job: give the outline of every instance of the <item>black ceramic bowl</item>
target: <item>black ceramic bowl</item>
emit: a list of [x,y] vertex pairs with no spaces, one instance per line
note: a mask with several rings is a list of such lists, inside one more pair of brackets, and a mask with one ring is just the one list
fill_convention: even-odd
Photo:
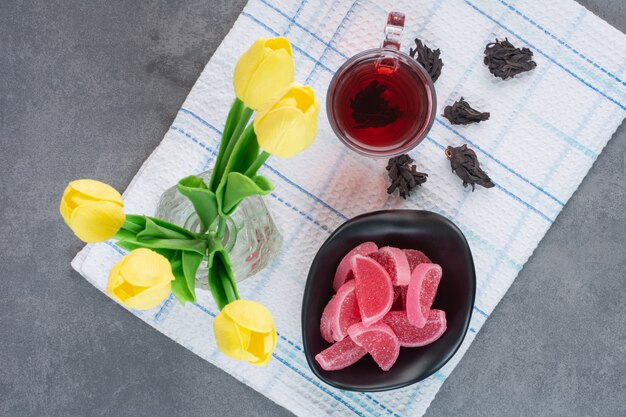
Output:
[[[459,228],[446,218],[432,212],[412,210],[394,210],[369,213],[351,219],[338,228],[321,247],[312,263],[303,297],[302,322],[304,351],[309,365],[315,375],[327,384],[344,390],[361,391],[382,391],[400,388],[423,380],[437,371],[456,353],[464,338],[468,328],[474,303],[476,282],[472,255],[466,240]],[[447,318],[447,329],[440,339],[429,345],[417,348],[401,348],[398,360],[388,372],[382,371],[368,355],[350,367],[337,371],[324,371],[315,360],[315,356],[330,345],[320,335],[320,319],[324,308],[334,293],[332,286],[335,271],[344,254],[364,241],[374,241],[379,247],[386,246],[419,249],[429,256],[432,261],[442,266],[443,274],[433,308],[445,310]]]

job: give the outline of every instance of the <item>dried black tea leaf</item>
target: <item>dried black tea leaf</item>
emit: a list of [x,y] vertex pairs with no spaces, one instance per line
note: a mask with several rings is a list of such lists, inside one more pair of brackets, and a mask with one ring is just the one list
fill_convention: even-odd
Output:
[[440,49],[433,50],[426,46],[421,40],[416,38],[415,40],[415,49],[411,48],[409,54],[412,57],[428,72],[433,82],[437,80],[441,74],[442,67],[444,65],[440,57]]
[[386,167],[391,183],[387,190],[387,194],[391,194],[397,189],[399,189],[399,195],[405,199],[409,196],[411,190],[427,181],[428,174],[419,172],[416,171],[416,165],[411,165],[414,161],[406,154],[404,154],[390,159]]
[[496,39],[496,42],[490,43],[486,46],[484,62],[488,67],[490,72],[495,76],[505,80],[521,73],[532,70],[536,67],[536,63],[532,61],[533,53],[529,48],[517,48],[506,39],[503,41]]
[[474,109],[462,98],[453,104],[445,107],[443,116],[447,118],[452,124],[460,125],[464,125],[488,120],[490,116],[490,112],[480,112]]
[[387,100],[383,97],[383,93],[387,90],[386,86],[374,80],[365,88],[357,93],[350,103],[353,120],[357,123],[356,128],[384,127],[394,122],[401,116],[402,112],[397,108],[391,106]]
[[454,147],[448,146],[445,151],[446,156],[450,161],[451,167],[453,172],[462,179],[464,188],[471,184],[473,192],[476,184],[480,185],[486,188],[490,188],[494,187],[494,184],[486,173],[480,168],[476,153],[465,145],[458,147]]

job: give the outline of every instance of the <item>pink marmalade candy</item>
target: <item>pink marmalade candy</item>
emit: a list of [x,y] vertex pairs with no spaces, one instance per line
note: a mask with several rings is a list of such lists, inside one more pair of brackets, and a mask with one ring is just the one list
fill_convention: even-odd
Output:
[[372,259],[361,255],[355,255],[352,259],[352,267],[355,277],[355,288],[356,296],[361,315],[362,321],[365,326],[369,326],[382,318],[390,309],[393,302],[393,288],[389,275],[382,266]]
[[334,313],[330,316],[331,330],[333,339],[337,341],[344,339],[347,335],[347,329],[352,325],[361,321],[361,316],[355,293],[355,281],[351,280],[342,285],[334,298],[334,307],[330,313]]
[[351,338],[347,337],[342,340],[335,343],[314,357],[322,368],[327,371],[339,370],[349,366],[355,363],[364,356],[367,352],[364,348],[355,343]]
[[352,271],[351,260],[356,255],[367,255],[377,251],[378,249],[377,245],[373,242],[364,242],[353,249],[347,254],[344,257],[339,264],[336,271],[333,283],[333,288],[336,292],[347,281],[351,279]]
[[408,285],[411,275],[411,270],[406,256],[403,250],[392,247],[384,247],[379,250],[368,255],[370,257],[379,263],[387,271],[391,278],[392,284],[400,286],[404,285]]
[[415,268],[416,266],[422,263],[431,263],[431,260],[422,252],[418,250],[410,249],[404,249],[403,251],[407,258],[409,265],[411,273]]
[[390,311],[381,321],[388,325],[394,332],[397,335],[400,345],[406,347],[418,347],[427,345],[437,340],[447,330],[447,325],[445,312],[441,310],[430,310],[425,326],[421,328],[416,327],[409,322],[405,312],[399,311]]
[[377,323],[368,327],[364,326],[363,323],[358,323],[351,326],[348,330],[350,338],[358,345],[362,346],[373,358],[382,370],[386,371],[390,369],[396,361],[399,355],[400,345],[398,338],[391,328],[387,325],[382,323]]
[[320,322],[320,331],[323,339],[332,344],[335,341],[332,335],[331,321],[333,317],[336,313],[336,307],[334,304],[337,296],[333,296],[324,309],[322,315]]
[[413,272],[407,291],[406,300],[406,309],[407,317],[410,323],[420,328],[425,326],[429,311],[433,303],[442,274],[442,270],[439,265],[430,263],[422,263],[417,266]]
[[401,294],[402,310],[406,311],[406,302],[407,296],[408,286],[399,287],[401,288]]

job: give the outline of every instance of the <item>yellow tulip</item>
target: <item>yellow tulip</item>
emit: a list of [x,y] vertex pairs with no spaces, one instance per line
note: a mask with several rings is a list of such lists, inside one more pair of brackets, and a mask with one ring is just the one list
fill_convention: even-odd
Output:
[[252,301],[244,300],[237,300],[225,306],[223,310],[218,314],[214,321],[214,328],[216,343],[221,352],[230,357],[242,361],[246,361],[258,366],[265,366],[269,361],[276,344],[276,332],[271,314],[263,305]]
[[141,248],[132,251],[121,260],[112,268],[107,285],[107,293],[126,307],[135,309],[144,310],[156,307],[171,293],[171,281],[175,280],[169,261],[163,256],[149,249]]
[[122,197],[115,189],[108,185],[98,181],[89,179],[83,179],[70,182],[64,192],[60,205],[60,212],[64,220],[79,239],[88,243],[105,241],[114,236],[124,223],[125,219]]
[[295,71],[291,46],[288,39],[281,37],[274,38],[260,38],[241,56],[236,65],[233,80],[236,96],[254,111],[293,82]]
[[259,145],[267,152],[274,155],[287,158],[298,154],[312,144],[317,132],[317,121],[320,108],[320,103],[316,100],[314,92],[309,86],[303,86],[297,83],[293,83],[279,96],[273,101],[265,104],[262,108],[257,111],[257,115],[254,121],[254,128]]

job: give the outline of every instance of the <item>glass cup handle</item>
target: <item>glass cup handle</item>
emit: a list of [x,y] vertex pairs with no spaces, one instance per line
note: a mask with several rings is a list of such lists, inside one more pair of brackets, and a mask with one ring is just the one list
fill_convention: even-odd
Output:
[[405,15],[402,13],[393,11],[388,14],[387,22],[384,29],[384,36],[381,47],[382,48],[400,50],[402,32],[403,32],[405,21]]
[[382,50],[380,56],[375,64],[377,72],[383,74],[392,74],[397,70],[399,65],[397,57],[392,53],[385,53],[385,50],[389,50],[400,51],[401,38],[404,27],[405,19],[405,14],[398,12],[390,12],[384,30],[384,36],[381,47]]

